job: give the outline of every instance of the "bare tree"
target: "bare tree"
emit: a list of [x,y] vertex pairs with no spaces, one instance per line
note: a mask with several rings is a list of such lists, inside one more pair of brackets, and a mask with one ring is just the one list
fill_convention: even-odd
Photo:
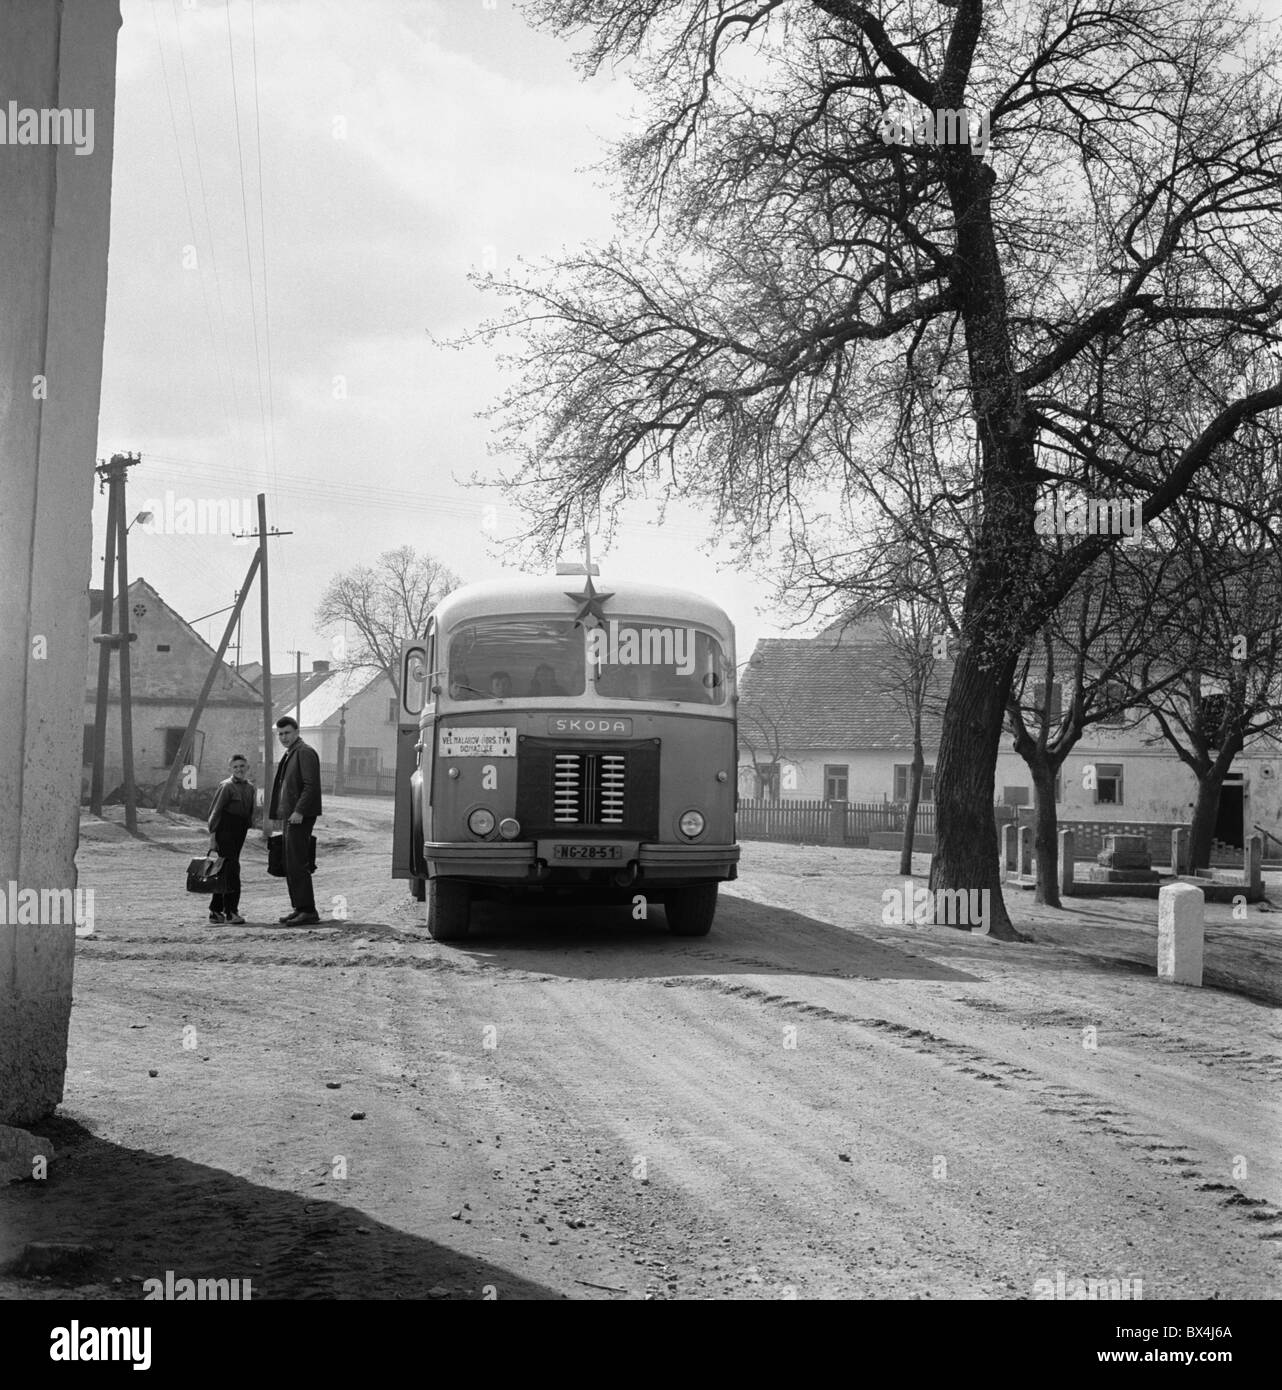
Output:
[[1014,747],[1027,764],[1034,789],[1035,902],[1060,908],[1058,885],[1058,820],[1054,788],[1066,760],[1090,725],[1123,727],[1138,722],[1134,706],[1168,688],[1179,677],[1170,660],[1170,639],[1190,590],[1187,573],[1170,552],[1147,548],[1139,552],[1116,550],[1099,559],[1022,655],[1008,697],[1007,714]]
[[[748,543],[803,517],[811,493],[845,483],[840,448],[885,419],[881,390],[924,374],[943,384],[959,446],[968,421],[974,437],[974,469],[950,461],[973,513],[953,679],[943,724],[936,787],[938,831],[931,886],[991,889],[991,933],[1013,936],[1001,896],[992,808],[997,748],[1018,655],[1113,537],[1093,534],[1049,555],[1033,530],[1037,501],[1047,487],[1075,487],[1091,497],[1123,489],[1142,499],[1145,525],[1164,513],[1246,420],[1282,406],[1282,382],[1224,395],[1211,368],[1230,354],[1259,356],[1276,338],[1282,307],[1282,129],[1277,52],[1227,0],[1036,0],[1020,5],[967,0],[944,6],[816,0],[537,0],[532,10],[558,31],[587,33],[586,67],[627,57],[651,102],[650,124],[618,152],[632,236],[570,256],[534,283],[508,283],[516,305],[500,327],[516,335],[526,376],[502,406],[507,445],[526,460],[512,487],[530,508],[532,541],[551,549],[586,511],[613,507],[642,486],[701,498]],[[915,144],[888,139],[887,120],[909,110],[925,117]],[[962,139],[959,112],[969,108],[989,138]]]
[[401,639],[423,635],[431,612],[461,581],[447,568],[427,554],[419,555],[411,546],[403,546],[380,555],[374,566],[358,566],[330,580],[314,615],[317,628],[323,631],[346,623],[356,630],[356,639],[344,654],[341,665],[348,669],[367,668],[382,671],[399,692]]
[[754,699],[749,681],[738,708],[738,738],[751,757],[758,785],[766,798],[778,802],[780,798],[780,773],[785,753],[784,723],[787,710],[784,702],[778,695],[768,694]]
[[1262,430],[1247,430],[1211,494],[1198,490],[1171,512],[1166,529],[1187,589],[1165,655],[1177,678],[1154,689],[1134,692],[1133,700],[1153,715],[1162,736],[1198,782],[1190,838],[1191,865],[1204,868],[1209,863],[1223,784],[1235,758],[1251,740],[1282,730],[1282,442]]

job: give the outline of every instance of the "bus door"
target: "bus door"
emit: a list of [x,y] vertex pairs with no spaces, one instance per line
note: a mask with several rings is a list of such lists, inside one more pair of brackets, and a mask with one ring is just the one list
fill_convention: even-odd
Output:
[[420,717],[431,696],[432,672],[431,657],[434,644],[434,633],[430,625],[427,637],[406,640],[402,643],[399,672],[399,694],[397,702],[397,733],[392,876],[396,878],[415,878],[412,844],[412,777],[418,765],[420,740]]

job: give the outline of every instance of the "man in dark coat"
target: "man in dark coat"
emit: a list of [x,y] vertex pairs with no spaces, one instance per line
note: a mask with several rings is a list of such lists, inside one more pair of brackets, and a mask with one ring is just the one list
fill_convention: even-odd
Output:
[[310,870],[310,840],[316,820],[322,813],[319,757],[315,750],[301,739],[296,719],[286,715],[276,721],[278,737],[285,750],[276,770],[268,816],[283,823],[283,861],[292,910],[278,920],[289,925],[318,924]]

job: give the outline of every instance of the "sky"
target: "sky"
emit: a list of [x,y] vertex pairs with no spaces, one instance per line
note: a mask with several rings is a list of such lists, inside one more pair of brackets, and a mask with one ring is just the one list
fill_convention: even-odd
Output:
[[[429,552],[469,582],[507,574],[502,537],[521,530],[521,519],[496,488],[463,486],[473,475],[492,480],[514,461],[491,456],[491,425],[477,417],[510,383],[489,347],[441,348],[502,309],[468,282],[468,272],[542,258],[610,234],[612,199],[599,165],[639,102],[624,76],[580,77],[570,43],[530,29],[511,0],[255,0],[143,0],[122,0],[107,317],[98,457],[137,452],[142,462],[129,472],[129,516],[151,506],[158,520],[129,531],[130,576],[145,578],[212,643],[226,618],[202,616],[232,604],[251,556],[251,542],[163,529],[190,502],[225,500],[237,525],[254,530],[253,496],[266,492],[269,526],[293,533],[270,542],[272,670],[333,658],[332,633],[314,630],[314,609],[329,579],[402,544]],[[696,511],[674,506],[658,527],[656,508],[632,506],[612,548],[594,547],[604,581],[654,577],[707,594],[732,613],[744,661],[757,637],[785,632],[789,615],[768,612],[769,586],[739,573]],[[241,623],[242,660],[259,659],[256,593]],[[100,585],[106,498],[96,497],[94,584]]]

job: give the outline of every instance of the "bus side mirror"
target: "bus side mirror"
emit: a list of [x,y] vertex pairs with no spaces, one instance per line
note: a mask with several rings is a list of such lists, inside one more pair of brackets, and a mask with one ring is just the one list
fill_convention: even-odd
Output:
[[416,722],[426,704],[428,676],[425,647],[421,642],[409,641],[402,645],[400,672],[400,710],[402,722]]

